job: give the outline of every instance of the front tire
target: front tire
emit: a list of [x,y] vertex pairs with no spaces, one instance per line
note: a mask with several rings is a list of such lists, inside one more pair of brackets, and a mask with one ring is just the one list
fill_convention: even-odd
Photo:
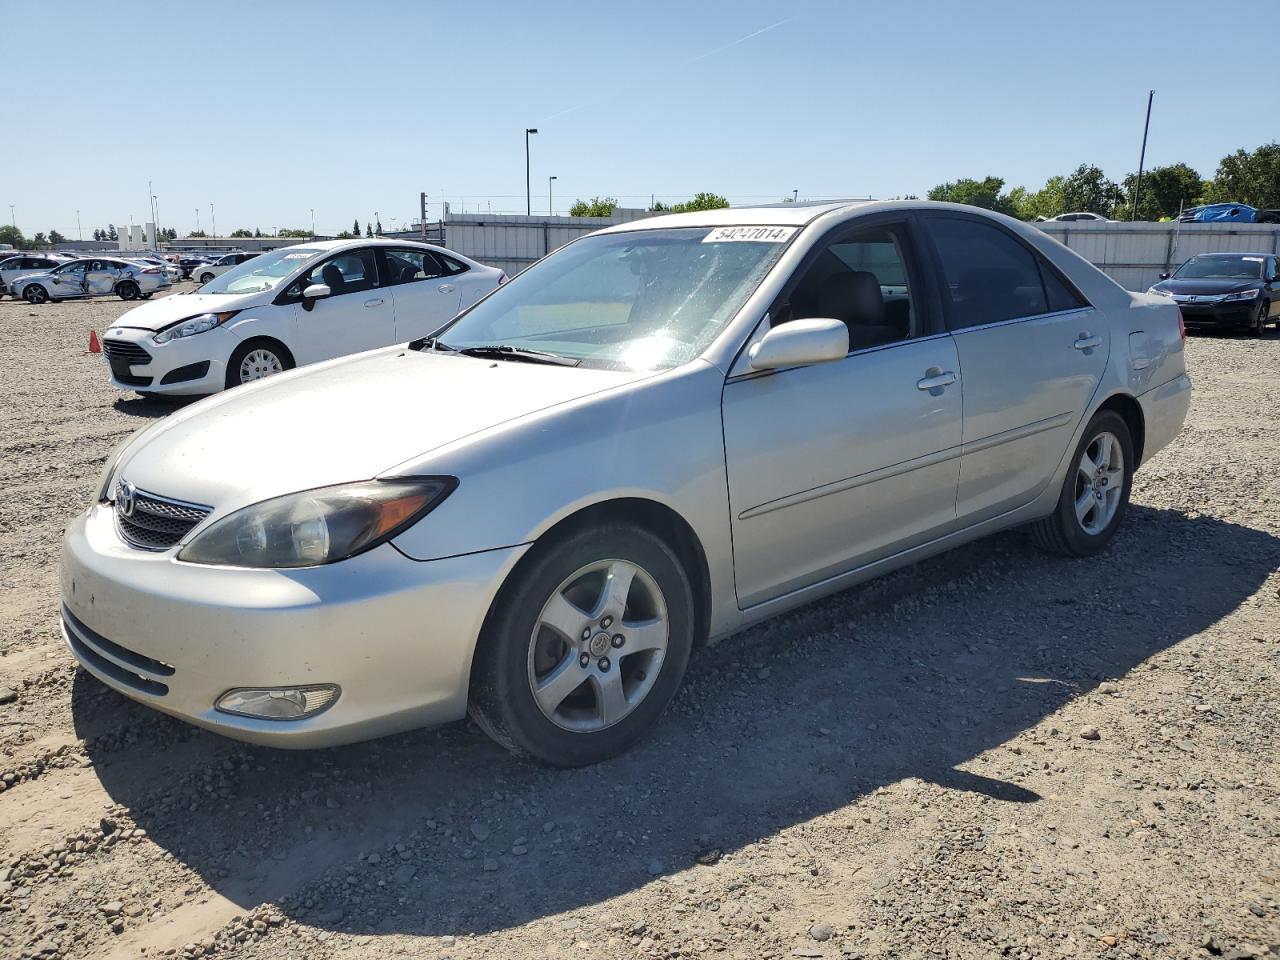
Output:
[[199,280],[201,285],[209,283],[210,281],[214,279],[214,274],[207,272],[201,274]]
[[1095,554],[1102,550],[1114,535],[1127,510],[1136,462],[1131,434],[1127,422],[1114,410],[1102,410],[1091,419],[1075,451],[1054,513],[1030,526],[1033,539],[1043,550],[1066,556],[1083,557]]
[[253,340],[242,344],[232,353],[227,365],[225,385],[226,389],[265,378],[292,368],[295,364],[289,352],[276,342],[267,340]]
[[131,280],[126,280],[117,285],[116,292],[120,299],[127,301],[131,301],[137,299],[140,295],[140,289],[137,283]]
[[50,299],[47,290],[42,286],[38,284],[32,284],[24,288],[23,293],[23,298],[29,303],[34,305],[46,303]]
[[473,667],[469,709],[475,722],[498,743],[513,752],[562,768],[596,763],[622,753],[649,733],[678,689],[686,669],[694,637],[694,600],[689,578],[671,546],[648,530],[616,521],[587,528],[536,545],[501,590],[482,632]]
[[1267,325],[1270,321],[1269,314],[1269,304],[1264,301],[1259,304],[1253,323],[1250,329],[1251,334],[1255,337],[1260,338],[1265,336],[1266,329]]

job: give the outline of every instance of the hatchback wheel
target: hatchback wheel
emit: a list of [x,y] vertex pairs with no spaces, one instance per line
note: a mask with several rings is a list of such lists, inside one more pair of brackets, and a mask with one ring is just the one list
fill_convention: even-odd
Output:
[[688,662],[694,631],[694,605],[689,579],[674,551],[661,539],[642,528],[620,523],[587,528],[535,547],[505,585],[486,622],[473,666],[470,713],[483,730],[508,749],[561,767],[582,766],[622,753],[648,733],[679,687]]
[[1126,421],[1116,411],[1104,410],[1095,415],[1085,430],[1062,488],[1057,507],[1052,515],[1032,525],[1032,534],[1038,545],[1051,552],[1073,556],[1088,556],[1102,550],[1114,534],[1127,509],[1133,473],[1136,465],[1131,435]]
[[199,279],[201,284],[206,284],[213,280],[214,276],[212,273],[206,272],[200,275]]
[[49,301],[49,296],[45,288],[38,284],[31,284],[24,288],[23,293],[23,297],[28,303],[35,304],[41,304]]
[[117,294],[122,300],[129,301],[136,299],[140,296],[140,289],[137,283],[131,280],[125,280],[120,283],[116,289]]

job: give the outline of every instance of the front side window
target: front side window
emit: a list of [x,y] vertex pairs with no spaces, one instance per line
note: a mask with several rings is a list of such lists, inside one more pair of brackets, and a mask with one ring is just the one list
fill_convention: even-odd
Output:
[[1194,257],[1183,264],[1174,275],[1174,279],[1257,279],[1262,278],[1263,256],[1240,255],[1238,256],[1208,256]]
[[863,229],[839,238],[825,247],[805,269],[798,282],[772,320],[774,326],[800,318],[840,319],[849,329],[849,350],[854,351],[904,340],[922,333],[919,311],[913,299],[915,289],[908,272],[907,241],[904,227],[900,223]]
[[406,249],[402,250],[384,250],[384,262],[386,282],[391,285],[409,283],[440,277],[448,272],[439,258],[432,252]]
[[199,288],[200,294],[242,294],[255,293],[274,288],[283,282],[305,265],[323,256],[324,251],[319,249],[290,247],[264,254],[230,269]]
[[574,242],[532,266],[443,329],[439,336],[451,348],[501,345],[558,355],[588,366],[638,370],[665,369],[693,360],[715,339],[771,269],[796,229],[789,227],[712,228],[690,227],[595,235]]
[[369,290],[379,285],[375,259],[375,251],[370,248],[344,252],[314,267],[304,275],[299,284],[291,286],[290,295],[297,286],[299,293],[315,283],[329,286],[331,296],[337,296]]
[[87,262],[82,261],[70,263],[53,271],[60,276],[83,276],[86,270]]
[[931,216],[927,220],[941,270],[950,328],[960,329],[1088,306],[1087,302],[1066,283],[1048,263],[999,227],[971,219]]

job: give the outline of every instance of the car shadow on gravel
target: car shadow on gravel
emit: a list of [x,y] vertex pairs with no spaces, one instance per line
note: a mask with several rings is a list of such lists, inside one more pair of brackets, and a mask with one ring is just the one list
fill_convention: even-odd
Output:
[[[985,796],[991,818],[1003,803],[1038,803],[1036,792],[982,773],[986,753],[1042,722],[1065,704],[1209,627],[1250,597],[1280,563],[1280,540],[1260,530],[1175,511],[1134,506],[1121,533],[1100,558],[1072,562],[1037,553],[1018,532],[988,539],[810,606],[696,654],[685,688],[654,737],[627,755],[593,768],[560,772],[513,759],[465,723],[334,750],[291,752],[244,746],[195,730],[115,696],[81,672],[72,695],[76,722],[104,787],[153,841],[223,895],[246,908],[270,901],[301,922],[333,930],[366,933],[464,934],[492,931],[606,901],[666,875],[736,851],[911,777]],[[778,860],[758,869],[798,869],[777,847]]]
[[159,419],[201,398],[197,397],[137,396],[118,397],[112,404],[116,411],[131,416],[147,419]]

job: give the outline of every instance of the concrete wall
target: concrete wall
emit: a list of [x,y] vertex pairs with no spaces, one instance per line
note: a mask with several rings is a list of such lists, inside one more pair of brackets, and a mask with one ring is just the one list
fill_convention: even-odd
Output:
[[1159,279],[1159,273],[1170,272],[1194,254],[1214,252],[1280,253],[1280,225],[1266,224],[1206,223],[1044,222],[1036,226],[1081,255],[1129,290],[1144,291]]

